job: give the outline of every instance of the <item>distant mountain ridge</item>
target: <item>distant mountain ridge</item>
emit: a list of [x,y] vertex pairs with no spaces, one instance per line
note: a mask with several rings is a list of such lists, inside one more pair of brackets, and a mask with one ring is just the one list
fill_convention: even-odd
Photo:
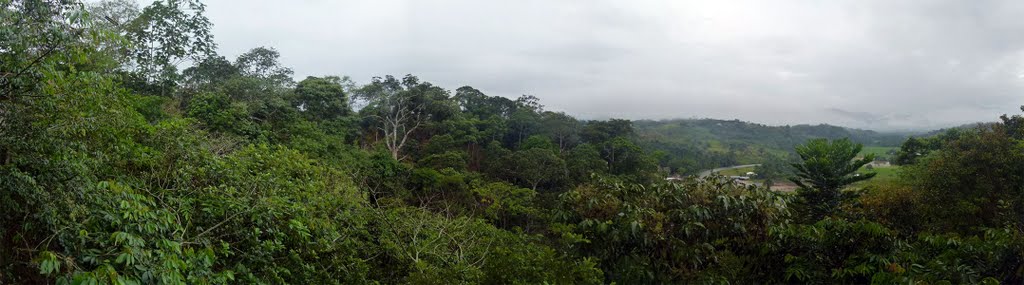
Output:
[[992,125],[997,123],[995,122],[976,122],[974,123],[970,123],[952,127],[938,129],[913,135],[915,137],[932,137],[950,130],[955,129],[970,129],[975,128],[981,126]]
[[853,141],[868,146],[880,146],[897,147],[910,136],[921,134],[908,132],[880,132],[822,124],[816,125],[801,125],[773,126],[737,120],[703,119],[675,119],[671,120],[642,120],[634,121],[635,130],[643,145],[649,149],[663,153],[662,164],[674,168],[678,168],[680,172],[691,172],[695,169],[700,169],[739,164],[760,163],[772,159],[790,157],[794,147],[814,138],[825,138],[830,139],[849,138]]
[[[826,138],[833,139],[848,137],[852,140],[865,145],[888,146],[899,146],[907,137],[922,134],[918,132],[882,132],[824,124],[813,125],[807,124],[774,126],[738,120],[704,119],[674,119],[670,120],[638,120],[633,123],[639,132],[651,135],[668,131],[664,134],[709,134],[720,138],[756,141],[763,141],[768,138],[779,147],[789,146],[814,138]],[[954,128],[970,127],[977,124],[968,124]]]

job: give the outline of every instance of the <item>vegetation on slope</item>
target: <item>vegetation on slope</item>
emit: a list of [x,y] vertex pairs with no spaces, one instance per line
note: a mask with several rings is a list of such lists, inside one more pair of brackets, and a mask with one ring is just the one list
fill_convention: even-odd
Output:
[[[106,1],[88,5],[66,0],[0,0],[0,212],[0,284],[125,284],[454,284],[624,284],[722,282],[747,283],[1021,283],[1024,279],[1024,195],[1024,116],[1003,116],[1001,122],[922,141],[907,140],[898,152],[904,155],[898,179],[863,189],[847,184],[871,177],[854,174],[866,160],[852,162],[861,145],[844,140],[820,140],[792,144],[801,157],[788,169],[778,162],[761,167],[795,173],[802,188],[793,195],[737,184],[718,176],[665,182],[658,163],[678,159],[701,162],[716,156],[648,151],[630,120],[580,121],[565,114],[548,111],[531,95],[513,99],[487,95],[467,85],[451,91],[411,76],[383,76],[361,86],[339,76],[308,77],[295,83],[273,48],[256,48],[232,60],[217,54],[199,1],[159,1],[139,10],[131,1]],[[195,61],[191,67],[178,71],[179,61]]]
[[821,138],[834,139],[849,138],[855,142],[870,146],[865,149],[899,146],[910,134],[892,133],[884,133],[824,125],[769,126],[735,120],[693,119],[678,119],[658,121],[639,121],[635,123],[641,144],[650,149],[665,152],[669,158],[661,162],[675,173],[693,174],[702,170],[716,167],[745,164],[766,163],[773,160],[790,161],[795,159],[794,147],[810,139]]

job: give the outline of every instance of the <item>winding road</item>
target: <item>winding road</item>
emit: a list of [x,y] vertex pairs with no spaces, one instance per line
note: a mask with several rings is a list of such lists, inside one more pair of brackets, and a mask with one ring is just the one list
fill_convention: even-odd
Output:
[[698,176],[702,178],[706,177],[716,172],[721,172],[719,171],[734,169],[760,166],[762,164],[749,164],[745,165],[739,165],[717,168],[715,168],[710,170],[706,170],[699,173]]

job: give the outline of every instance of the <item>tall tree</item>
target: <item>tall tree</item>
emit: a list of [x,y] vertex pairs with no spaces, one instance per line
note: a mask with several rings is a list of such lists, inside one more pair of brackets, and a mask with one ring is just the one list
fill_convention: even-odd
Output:
[[433,101],[439,97],[447,98],[446,91],[429,83],[419,81],[417,77],[408,74],[400,80],[390,75],[383,78],[377,77],[368,85],[357,91],[355,95],[366,102],[366,107],[359,111],[369,118],[373,127],[382,134],[382,140],[394,159],[403,160],[407,157],[401,153],[412,135],[438,114],[432,106]]
[[512,100],[502,97],[491,97],[472,87],[468,86],[464,86],[457,89],[453,98],[459,106],[462,111],[480,119],[486,119],[495,116],[504,119],[508,119],[511,115],[512,111],[516,109],[516,102]]
[[513,136],[511,143],[517,145],[521,143],[527,138],[536,132],[540,127],[541,123],[541,119],[540,115],[543,111],[543,105],[539,104],[539,99],[531,95],[523,95],[515,101],[515,109],[511,114],[509,120],[509,126]]
[[[1019,140],[1024,139],[1024,116],[1016,115],[1010,116],[1004,113],[1000,118],[1002,122],[1004,130],[1011,138]],[[1024,105],[1020,106],[1021,111],[1024,111]]]
[[566,171],[565,167],[565,163],[553,150],[542,148],[532,148],[514,152],[509,160],[514,166],[514,172],[517,177],[528,185],[535,192],[540,184],[550,182],[560,177],[563,177]]
[[83,59],[89,58],[87,52],[92,48],[84,39],[96,42],[96,37],[86,33],[84,27],[90,25],[87,18],[82,16],[82,12],[74,1],[20,0],[2,0],[0,4],[0,101],[9,101],[37,90],[47,67],[62,69],[82,61],[73,56]]
[[562,112],[549,112],[542,113],[542,128],[545,134],[549,136],[552,140],[558,144],[560,153],[569,150],[578,142],[579,138],[578,134],[580,127],[579,121],[572,117]]
[[141,11],[137,2],[133,0],[104,0],[87,4],[87,10],[95,20],[96,27],[122,33],[126,32],[132,22],[141,15]]
[[295,104],[301,108],[311,118],[319,120],[327,120],[348,115],[349,111],[348,99],[341,82],[341,78],[334,76],[322,77],[322,78],[310,76],[298,83],[295,89]]
[[602,144],[609,141],[614,138],[619,137],[631,137],[634,133],[634,129],[631,121],[623,119],[612,119],[607,121],[589,121],[584,127],[580,134],[585,142],[596,144]]
[[215,56],[204,59],[195,65],[183,71],[184,81],[184,87],[194,89],[214,83],[226,81],[241,74],[239,68],[223,56]]
[[[91,16],[94,28],[109,31],[122,36],[128,33],[134,21],[139,17],[142,12],[136,0],[103,0],[95,2],[86,3],[86,9]],[[98,48],[109,56],[121,63],[130,62],[130,46],[123,43],[123,38],[119,38],[114,42],[101,45]]]
[[835,213],[841,202],[852,197],[847,193],[842,192],[844,186],[874,177],[876,173],[860,174],[855,173],[863,166],[874,160],[874,154],[869,154],[862,158],[855,159],[862,148],[861,144],[852,143],[848,138],[831,141],[824,139],[813,139],[795,149],[802,162],[792,164],[796,173],[790,180],[798,185],[797,196],[807,218],[811,221],[816,221],[824,217]]
[[[280,53],[274,48],[262,47],[257,47],[239,56],[235,62],[235,66],[241,71],[243,75],[268,81],[277,86],[290,86],[294,83],[292,79],[293,72],[291,68],[281,66],[279,61],[280,57]],[[340,77],[337,81],[340,83]]]
[[165,95],[177,73],[177,65],[187,61],[197,62],[214,54],[216,46],[211,31],[212,24],[204,14],[206,5],[197,0],[164,0],[154,2],[142,10],[140,14],[124,28],[124,36],[132,44],[127,52],[130,59],[129,68],[147,82],[159,82],[163,87],[160,92]]
[[894,163],[898,165],[907,165],[914,164],[918,158],[925,155],[931,150],[922,139],[912,137],[909,138],[902,144],[900,149],[897,153]]

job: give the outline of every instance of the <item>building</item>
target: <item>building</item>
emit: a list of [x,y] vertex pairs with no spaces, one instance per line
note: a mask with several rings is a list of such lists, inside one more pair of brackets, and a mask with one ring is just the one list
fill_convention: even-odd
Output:
[[875,160],[877,161],[873,161],[867,164],[873,167],[890,167],[892,166],[890,162],[886,161],[879,161]]

